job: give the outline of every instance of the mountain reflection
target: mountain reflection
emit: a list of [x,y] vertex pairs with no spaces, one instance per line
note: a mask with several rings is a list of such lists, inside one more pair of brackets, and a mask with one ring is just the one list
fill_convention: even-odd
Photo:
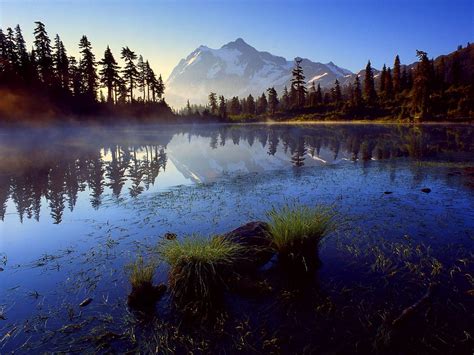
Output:
[[[101,206],[103,196],[109,194],[118,199],[127,196],[134,198],[153,187],[160,174],[165,174],[170,153],[173,163],[180,175],[193,178],[201,176],[216,176],[223,171],[206,153],[227,148],[248,146],[251,157],[241,157],[235,148],[234,167],[246,166],[247,171],[279,167],[272,163],[279,156],[280,167],[298,168],[308,165],[334,163],[342,159],[366,161],[409,157],[417,160],[429,158],[450,160],[460,155],[468,155],[474,151],[474,135],[472,126],[428,126],[418,127],[371,125],[334,125],[292,126],[288,125],[192,126],[183,125],[142,131],[119,129],[112,130],[90,129],[44,131],[39,134],[35,131],[9,130],[0,130],[0,218],[4,220],[8,201],[12,200],[21,222],[26,218],[39,220],[42,203],[46,203],[54,223],[61,223],[65,207],[74,211],[80,192],[88,191],[90,207],[96,209]],[[195,140],[208,147],[200,151],[186,146]],[[170,149],[176,137],[188,137],[176,141],[174,148]]]

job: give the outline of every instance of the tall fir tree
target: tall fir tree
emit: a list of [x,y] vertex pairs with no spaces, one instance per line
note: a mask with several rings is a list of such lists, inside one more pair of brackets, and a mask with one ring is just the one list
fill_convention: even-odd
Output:
[[216,93],[212,92],[208,95],[209,107],[211,114],[216,115],[218,112],[218,106]]
[[370,60],[369,60],[365,70],[364,92],[365,99],[368,105],[372,106],[375,105],[377,99],[377,95],[375,89],[374,77],[372,69]]
[[35,22],[36,26],[34,30],[34,47],[35,61],[37,68],[40,80],[47,86],[51,86],[53,83],[53,65],[51,45],[51,41],[46,31],[45,25],[40,21]]
[[114,102],[114,87],[116,86],[119,79],[119,67],[108,45],[104,53],[104,57],[99,61],[99,65],[102,67],[99,72],[100,77],[100,81],[103,87],[107,89],[107,102]]
[[272,116],[273,115],[274,115],[277,109],[279,101],[278,98],[278,96],[276,91],[273,86],[272,88],[267,89],[268,95],[268,109]]
[[384,96],[385,94],[385,89],[386,79],[387,69],[385,64],[384,64],[380,75],[379,88],[379,92],[381,96]]
[[303,74],[303,70],[301,64],[303,58],[295,58],[295,63],[294,67],[292,71],[291,88],[293,92],[292,103],[293,106],[300,108],[304,106],[307,90],[305,86],[305,77]]
[[81,74],[82,80],[82,92],[89,100],[94,101],[97,99],[98,80],[96,69],[97,64],[95,60],[95,56],[92,51],[92,45],[84,34],[79,42],[79,46],[81,57],[79,64],[79,69]]
[[130,102],[134,102],[133,90],[139,75],[136,66],[134,62],[137,58],[137,55],[131,50],[127,47],[123,47],[121,53],[122,58],[125,62],[125,66],[122,72],[124,78],[128,84],[128,90],[129,94]]
[[227,108],[226,101],[223,95],[219,96],[219,107],[218,109],[220,118],[225,119],[227,118]]
[[399,55],[396,55],[394,62],[393,73],[393,90],[396,94],[400,92],[402,87],[401,82],[401,68]]
[[256,110],[256,104],[254,99],[252,95],[250,93],[249,96],[247,98],[246,103],[247,109],[247,113],[252,115],[255,114]]

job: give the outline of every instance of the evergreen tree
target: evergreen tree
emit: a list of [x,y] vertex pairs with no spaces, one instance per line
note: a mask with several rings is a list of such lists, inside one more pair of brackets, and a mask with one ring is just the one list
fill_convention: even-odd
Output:
[[361,107],[363,102],[362,93],[359,77],[358,74],[355,79],[355,81],[353,91],[353,103],[356,108],[360,108]]
[[227,116],[227,110],[226,103],[225,99],[223,95],[219,96],[219,116],[223,119],[225,119]]
[[70,88],[74,96],[78,96],[81,95],[82,91],[82,79],[80,70],[78,66],[77,59],[76,61],[75,57],[71,56],[70,58],[69,56],[69,72],[70,84]]
[[399,56],[397,55],[395,58],[393,70],[393,89],[394,93],[399,93],[401,90],[402,85],[401,84],[401,68]]
[[241,106],[238,97],[233,97],[231,100],[230,106],[230,110],[232,115],[239,115],[241,112]]
[[318,105],[321,105],[323,102],[323,97],[321,87],[319,82],[318,85],[316,92],[316,101]]
[[52,85],[53,81],[53,64],[51,46],[51,42],[46,31],[44,23],[37,21],[39,22],[35,22],[36,26],[34,33],[34,45],[35,61],[37,68],[40,80],[48,86]]
[[186,114],[189,116],[193,115],[192,114],[192,109],[188,98],[186,106]]
[[292,105],[299,108],[303,107],[305,103],[305,99],[307,91],[305,85],[303,70],[301,66],[302,58],[295,58],[295,66],[292,72],[291,88],[293,92],[293,98]]
[[339,82],[336,78],[334,89],[333,87],[333,93],[332,97],[333,101],[337,104],[340,104],[342,100],[342,94]]
[[[137,55],[131,50],[127,47],[123,47],[121,53],[121,57],[125,62],[125,67],[122,71],[124,78],[128,84],[129,98],[130,96],[130,102],[134,102],[133,90],[135,86],[135,83],[138,78],[138,72],[136,66],[134,62],[137,58]],[[153,85],[154,89],[157,88]]]
[[21,28],[18,24],[15,28],[15,36],[16,50],[18,62],[18,67],[20,76],[25,82],[29,81],[31,77],[28,52],[26,48],[26,43],[22,34]]
[[114,102],[113,94],[114,88],[117,84],[118,79],[119,75],[119,67],[108,45],[105,51],[103,59],[98,64],[102,67],[99,73],[100,77],[100,81],[103,87],[107,89],[107,102]]
[[374,105],[376,101],[377,97],[375,89],[374,79],[373,72],[371,66],[370,60],[369,59],[365,72],[364,93],[365,99],[368,105]]
[[257,102],[257,114],[262,114],[266,113],[268,106],[268,102],[265,93],[262,93]]
[[430,100],[432,79],[431,64],[426,52],[417,50],[417,57],[419,58],[419,62],[416,67],[415,77],[414,81],[413,90],[413,107],[415,114],[419,113],[418,118],[421,120],[425,118],[429,112],[430,108]]
[[69,59],[67,55],[66,50],[63,43],[60,39],[59,35],[56,35],[54,43],[53,60],[54,71],[56,84],[59,88],[60,87],[65,90],[69,90]]
[[386,75],[387,72],[386,65],[384,64],[381,72],[379,86],[379,91],[382,97],[385,93]]
[[143,97],[143,101],[145,101],[146,92],[146,88],[147,68],[145,61],[144,63],[143,57],[141,54],[138,58],[137,67],[138,76],[137,77],[137,85],[140,92],[142,93]]
[[385,97],[390,100],[391,99],[393,98],[393,82],[391,69],[390,66],[387,70],[385,78]]
[[256,110],[256,104],[254,99],[252,95],[250,93],[246,101],[247,109],[247,113],[253,115],[255,114]]
[[316,90],[314,81],[313,81],[310,89],[308,95],[308,105],[313,108],[316,107],[317,107],[316,96]]
[[1,83],[4,83],[7,75],[8,66],[7,65],[8,62],[6,52],[6,38],[1,28],[0,29],[0,75]]
[[287,88],[287,86],[285,86],[282,94],[281,103],[283,110],[287,110],[289,109],[291,105],[290,104],[290,97]]
[[216,115],[218,111],[218,107],[216,93],[212,92],[211,92],[208,97],[209,102],[209,106],[211,114]]
[[81,57],[79,64],[79,69],[81,74],[82,82],[82,93],[90,100],[95,101],[97,97],[98,79],[96,69],[96,65],[95,56],[92,51],[92,47],[85,34],[80,41],[79,46]]
[[12,80],[16,79],[17,75],[19,71],[18,64],[18,60],[15,41],[15,36],[13,31],[9,26],[7,29],[5,48],[6,50],[6,58],[8,63],[9,73]]
[[160,74],[157,81],[155,89],[156,89],[156,94],[159,99],[161,99],[164,93],[165,87],[161,74]]
[[267,89],[268,95],[268,108],[271,114],[274,115],[274,114],[277,109],[279,101],[278,100],[278,96],[276,91],[273,86],[272,88]]

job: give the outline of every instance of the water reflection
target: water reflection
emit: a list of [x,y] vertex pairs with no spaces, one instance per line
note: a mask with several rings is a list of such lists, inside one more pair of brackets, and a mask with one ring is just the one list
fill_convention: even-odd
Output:
[[[364,161],[392,159],[396,165],[396,158],[407,157],[414,159],[447,160],[472,158],[474,147],[474,134],[472,126],[425,126],[421,127],[366,125],[335,125],[291,126],[287,125],[189,126],[183,126],[137,129],[124,129],[28,130],[0,130],[0,218],[4,221],[8,200],[12,201],[21,222],[25,218],[39,220],[42,203],[47,205],[54,223],[59,224],[62,220],[64,209],[73,210],[77,203],[80,191],[88,193],[90,206],[96,210],[101,205],[104,194],[110,193],[116,200],[128,196],[133,198],[152,188],[160,176],[168,174],[169,185],[177,184],[179,176],[193,182],[209,182],[225,173],[242,172],[256,172],[274,169],[297,168],[337,163],[343,160]],[[167,174],[167,164],[172,164],[175,169]]]

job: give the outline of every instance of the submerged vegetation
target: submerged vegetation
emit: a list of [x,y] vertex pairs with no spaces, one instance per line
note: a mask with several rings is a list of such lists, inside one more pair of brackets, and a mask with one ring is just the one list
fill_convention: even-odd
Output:
[[142,256],[139,256],[136,261],[133,262],[126,266],[129,275],[129,279],[132,286],[132,288],[140,288],[145,285],[152,284],[153,279],[157,265],[151,262],[146,264]]

